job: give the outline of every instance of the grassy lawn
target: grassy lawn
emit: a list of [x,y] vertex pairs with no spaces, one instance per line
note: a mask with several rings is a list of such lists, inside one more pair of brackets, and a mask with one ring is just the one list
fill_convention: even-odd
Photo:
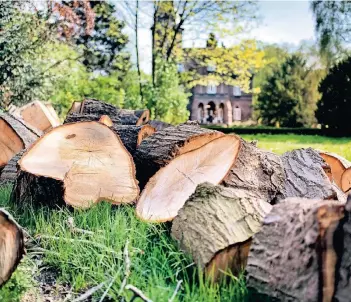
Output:
[[[130,301],[132,296],[130,291],[121,289],[121,284],[125,274],[125,257],[124,252],[126,245],[131,264],[128,282],[142,290],[144,294],[154,301],[169,301],[177,285],[177,281],[182,280],[181,288],[173,301],[245,301],[249,299],[243,276],[238,277],[230,276],[220,284],[213,284],[203,276],[201,272],[186,255],[179,251],[169,234],[170,228],[167,224],[154,225],[142,222],[135,217],[133,208],[128,206],[114,207],[103,203],[87,211],[60,209],[34,208],[29,205],[17,206],[9,203],[10,187],[0,189],[0,206],[10,211],[27,232],[27,254],[10,281],[0,291],[0,301],[22,301],[29,302],[40,301],[39,296],[48,295],[55,301],[59,301],[65,291],[72,295],[65,301],[70,301],[84,293],[89,289],[100,285],[100,289],[95,292],[91,301],[102,301],[101,297],[105,297],[104,301]],[[291,149],[311,147],[337,153],[351,160],[351,139],[342,138],[338,139],[313,136],[283,135],[242,135],[247,140],[258,140],[258,146],[280,154]],[[75,232],[68,224],[69,217],[73,217],[75,227],[89,232],[83,233]],[[45,291],[45,284],[51,284],[50,288]]]

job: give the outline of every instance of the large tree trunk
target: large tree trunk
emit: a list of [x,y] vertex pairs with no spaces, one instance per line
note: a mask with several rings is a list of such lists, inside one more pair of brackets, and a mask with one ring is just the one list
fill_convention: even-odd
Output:
[[70,123],[86,121],[98,121],[110,127],[118,135],[129,152],[134,156],[136,149],[141,143],[144,139],[153,134],[156,130],[152,126],[148,125],[143,125],[139,126],[133,125],[120,125],[114,122],[106,115],[100,116],[93,114],[82,114],[72,113],[66,117],[65,124]]
[[236,275],[245,267],[252,236],[260,229],[263,219],[270,211],[272,206],[264,200],[251,197],[241,190],[237,190],[220,186],[216,186],[209,183],[204,183],[197,186],[195,193],[189,197],[184,206],[173,221],[172,228],[172,236],[179,242],[181,249],[192,255],[193,260],[202,268],[206,270],[208,274],[216,279],[221,275],[221,272],[229,270]]
[[22,120],[11,115],[3,113],[4,114],[0,114],[0,173],[4,166],[8,163],[11,158],[23,149],[28,147],[35,141],[36,141],[41,134],[41,132],[29,126]]
[[39,130],[45,132],[51,129],[51,128],[59,126],[61,123],[54,109],[50,104],[46,105],[39,101],[34,101],[20,108],[15,111],[15,115],[20,116],[25,122]]
[[202,128],[195,122],[188,122],[177,126],[169,127],[157,132],[142,142],[135,155],[135,159],[137,170],[137,177],[140,187],[143,188],[152,176],[161,168],[165,166],[176,157],[182,154],[198,148],[215,139],[225,135],[221,132]]
[[268,202],[274,202],[277,195],[283,188],[285,181],[285,176],[283,164],[281,158],[277,155],[270,152],[258,149],[253,142],[249,143],[241,139],[241,148],[239,152],[238,159],[228,175],[227,175],[222,184],[225,186],[240,189],[245,191],[253,197],[255,196]]
[[331,174],[332,178],[336,184],[339,188],[342,188],[342,176],[344,172],[347,168],[351,167],[351,163],[349,161],[342,157],[336,154],[328,152],[320,151],[319,152],[319,153],[326,163],[330,166],[331,170]]
[[17,163],[20,159],[22,156],[24,152],[24,150],[22,150],[14,156],[0,172],[0,186],[3,185],[13,184],[15,181],[17,177]]
[[220,133],[203,129],[191,123],[187,123],[176,127],[170,127],[158,132],[144,140],[136,151],[135,156],[137,167],[137,173],[142,186],[147,183],[137,203],[136,212],[141,219],[154,222],[170,221],[177,215],[178,211],[184,204],[188,197],[194,192],[197,185],[207,181],[216,184],[220,183],[227,174],[235,162],[240,146],[240,141],[238,137],[234,136],[226,136]]
[[10,214],[3,209],[0,209],[0,274],[0,287],[4,285],[10,278],[12,274],[15,270],[22,258],[25,252],[24,245],[24,238],[23,233],[21,228],[15,221]]
[[37,141],[22,157],[18,164],[20,171],[14,187],[12,198],[18,203],[30,201],[34,203],[53,204],[60,204],[64,203],[79,208],[88,208],[93,204],[105,200],[114,204],[134,202],[138,196],[139,190],[135,176],[135,168],[132,158],[117,135],[109,127],[97,122],[82,122],[73,124],[67,124],[54,128]]
[[346,202],[346,197],[336,185],[333,185],[325,172],[326,163],[316,150],[315,152],[311,147],[306,149],[300,149],[287,152],[282,155],[282,159],[286,175],[286,179],[284,187],[278,197],[278,201],[282,200],[289,197],[297,197],[315,199],[337,199],[342,202]]
[[119,109],[111,105],[97,100],[91,99],[87,99],[82,102],[80,113],[83,114],[95,114],[99,116],[104,115],[108,115],[115,123],[115,120],[120,120],[120,123],[124,125],[142,125],[148,123],[150,116],[149,110],[145,109],[139,110]]
[[[264,220],[262,228],[254,237],[250,251],[246,270],[247,274],[247,286],[259,295],[275,298],[279,301],[316,301],[331,302],[335,290],[337,265],[339,253],[337,246],[342,240],[338,226],[344,215],[344,205],[334,201],[325,201],[295,198],[291,198],[283,201],[275,206]],[[261,300],[257,296],[255,300]]]

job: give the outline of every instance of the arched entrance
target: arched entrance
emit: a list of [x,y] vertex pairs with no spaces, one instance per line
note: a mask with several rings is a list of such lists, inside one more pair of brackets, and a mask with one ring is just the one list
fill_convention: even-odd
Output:
[[216,116],[216,107],[214,102],[212,101],[210,101],[206,107],[207,113],[206,122],[211,124],[214,123]]
[[204,123],[204,107],[203,103],[200,103],[198,106],[197,119],[200,123]]

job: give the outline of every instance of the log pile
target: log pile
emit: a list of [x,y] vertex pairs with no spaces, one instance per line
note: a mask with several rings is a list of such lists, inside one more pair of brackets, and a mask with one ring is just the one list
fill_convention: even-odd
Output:
[[316,301],[322,297],[324,301],[345,301],[351,276],[350,254],[345,247],[351,240],[350,221],[351,201],[346,205],[346,192],[351,188],[351,171],[347,161],[330,154],[309,148],[290,151],[280,156],[258,148],[255,143],[246,141],[235,135],[226,135],[222,132],[202,128],[195,122],[187,122],[176,126],[149,120],[149,110],[124,110],[97,100],[89,99],[74,103],[63,125],[52,128],[41,137],[26,127],[24,122],[9,115],[0,116],[0,127],[6,131],[0,132],[1,167],[4,178],[15,178],[11,199],[17,204],[28,203],[55,206],[67,205],[76,208],[86,209],[101,201],[107,201],[113,204],[135,204],[136,215],[142,220],[153,223],[168,222],[172,225],[171,235],[185,252],[214,280],[222,278],[228,270],[237,275],[246,267],[248,286],[261,295],[288,301]]

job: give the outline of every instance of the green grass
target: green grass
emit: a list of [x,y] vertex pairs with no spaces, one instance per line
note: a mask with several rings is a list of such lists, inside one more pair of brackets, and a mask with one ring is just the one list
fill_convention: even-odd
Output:
[[[179,250],[169,234],[169,225],[165,224],[154,225],[139,221],[135,216],[133,208],[128,206],[114,207],[104,202],[87,211],[82,211],[63,209],[34,208],[29,205],[17,206],[9,203],[10,188],[2,188],[0,192],[0,206],[9,210],[30,235],[27,245],[27,254],[10,281],[0,291],[0,301],[20,301],[21,296],[29,289],[34,290],[39,286],[35,279],[40,271],[48,271],[55,276],[59,284],[71,290],[77,296],[90,288],[105,282],[101,290],[96,292],[93,301],[98,301],[108,288],[106,301],[121,301],[122,297],[128,302],[131,298],[131,293],[126,290],[119,293],[124,274],[125,266],[123,251],[127,242],[131,266],[131,273],[128,279],[128,283],[135,285],[154,301],[168,301],[172,295],[178,280],[183,280],[182,286],[174,301],[250,301],[243,277],[228,276],[227,280],[217,284],[211,283],[183,252]],[[284,135],[242,135],[246,140],[258,140],[258,146],[280,154],[293,149],[311,147],[337,153],[351,160],[351,140],[344,138],[338,139],[314,136]],[[77,228],[94,232],[90,234],[72,233],[67,223],[68,217],[73,217]]]
[[312,148],[336,153],[342,156],[351,161],[351,138],[333,138],[321,136],[303,135],[277,135],[258,134],[254,135],[241,135],[244,139],[249,140],[258,140],[258,147],[280,154],[295,149],[312,147]]
[[[229,276],[227,280],[219,284],[213,284],[204,278],[200,270],[195,267],[189,258],[180,251],[170,237],[169,232],[169,226],[164,224],[155,225],[142,222],[136,218],[132,206],[113,207],[107,203],[103,203],[87,211],[70,211],[66,209],[56,209],[34,208],[30,206],[23,206],[19,207],[9,204],[9,188],[0,190],[0,196],[1,206],[9,210],[30,235],[31,239],[27,242],[28,254],[9,284],[11,288],[5,288],[0,291],[0,301],[16,301],[13,296],[7,299],[9,292],[14,292],[19,297],[28,287],[22,285],[21,279],[26,278],[25,283],[36,286],[29,273],[24,274],[22,270],[30,270],[36,257],[42,256],[40,269],[54,272],[59,283],[68,286],[75,293],[84,293],[87,289],[106,281],[102,289],[95,294],[97,302],[112,280],[112,285],[107,294],[109,301],[119,301],[123,296],[128,302],[132,296],[130,292],[125,290],[119,295],[120,286],[124,276],[125,263],[123,253],[127,240],[131,267],[131,272],[128,282],[138,287],[150,298],[154,301],[167,301],[172,295],[178,280],[183,280],[182,287],[174,301],[242,301],[248,298],[243,277]],[[77,228],[92,231],[93,235],[72,233],[66,222],[69,217],[73,217]]]

